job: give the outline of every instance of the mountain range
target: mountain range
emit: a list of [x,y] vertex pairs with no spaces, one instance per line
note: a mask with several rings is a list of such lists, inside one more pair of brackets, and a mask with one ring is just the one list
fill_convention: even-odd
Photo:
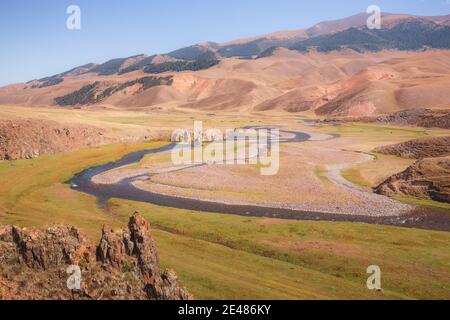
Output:
[[167,53],[150,55],[142,54],[130,57],[114,59],[101,64],[90,63],[53,76],[0,88],[0,104],[36,106],[77,107],[114,107],[132,109],[156,109],[179,108],[202,110],[309,112],[321,117],[341,115],[361,116],[421,107],[446,109],[450,107],[448,90],[450,79],[450,16],[422,17],[409,15],[383,13],[381,30],[369,30],[366,26],[368,14],[358,14],[344,19],[322,22],[308,29],[285,31],[220,44],[212,42],[197,44]]

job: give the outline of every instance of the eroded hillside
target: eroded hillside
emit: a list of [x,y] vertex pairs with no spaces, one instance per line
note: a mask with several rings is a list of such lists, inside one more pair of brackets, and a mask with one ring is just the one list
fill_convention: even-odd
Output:
[[320,23],[308,29],[278,32],[267,35],[220,44],[209,42],[195,45],[164,54],[147,55],[143,54],[125,58],[113,59],[101,64],[87,64],[53,76],[0,88],[0,103],[5,105],[122,108],[129,109],[164,109],[177,108],[186,109],[306,113],[325,118],[332,116],[366,116],[419,108],[450,109],[450,96],[447,91],[450,84],[450,33],[449,16],[433,17],[420,17],[408,15],[383,14],[383,28],[379,30],[368,30],[365,24],[368,15],[360,14],[348,18]]

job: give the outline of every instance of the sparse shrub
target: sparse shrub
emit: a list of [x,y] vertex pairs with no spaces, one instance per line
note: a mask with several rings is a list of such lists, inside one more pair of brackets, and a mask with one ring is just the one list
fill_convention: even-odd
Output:
[[160,73],[174,71],[172,72],[191,71],[197,71],[210,68],[216,65],[220,62],[215,56],[213,52],[207,52],[199,57],[197,60],[191,61],[182,60],[182,61],[167,62],[159,64],[152,64],[143,69],[145,73],[148,73],[156,74]]
[[60,106],[93,104],[98,103],[117,92],[125,89],[136,84],[142,84],[142,86],[138,92],[144,91],[152,87],[162,85],[172,85],[173,81],[172,77],[144,77],[134,80],[125,82],[119,85],[107,87],[108,88],[102,90],[100,87],[100,82],[89,84],[83,87],[79,90],[64,96],[55,98],[55,102]]

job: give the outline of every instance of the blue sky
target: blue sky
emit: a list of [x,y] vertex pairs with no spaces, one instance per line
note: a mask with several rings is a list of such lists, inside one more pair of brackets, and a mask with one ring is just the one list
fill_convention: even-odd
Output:
[[[384,12],[406,13],[420,15],[444,15],[450,13],[450,0],[347,0],[343,1],[329,0],[160,0],[129,0],[125,1],[113,0],[0,0],[0,85],[31,80],[58,73],[89,62],[103,62],[111,58],[124,57],[142,53],[163,53],[199,42],[210,41],[220,42],[282,30],[308,27],[320,21],[341,18],[365,11],[368,6],[374,4],[379,5]],[[73,3],[81,8],[82,30],[71,31],[66,28],[66,8]]]

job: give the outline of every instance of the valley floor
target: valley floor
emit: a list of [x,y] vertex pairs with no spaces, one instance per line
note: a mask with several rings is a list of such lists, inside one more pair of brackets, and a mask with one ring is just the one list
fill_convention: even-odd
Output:
[[[170,208],[116,199],[109,200],[104,207],[99,207],[95,198],[78,192],[65,183],[75,174],[89,167],[118,159],[131,152],[166,145],[165,141],[134,144],[117,144],[85,149],[68,153],[45,156],[33,160],[0,161],[0,224],[41,227],[54,224],[75,225],[85,232],[94,240],[99,240],[101,226],[106,223],[114,228],[124,227],[133,211],[140,211],[152,224],[162,264],[176,270],[183,285],[187,286],[196,299],[450,299],[450,251],[450,233],[354,223],[311,222],[235,216]],[[256,168],[230,167],[214,175],[209,172],[189,170],[157,176],[161,189],[168,185],[182,194],[237,201],[244,199],[243,193],[246,189],[254,201],[291,201],[298,204],[308,200],[320,205],[320,201],[326,201],[325,207],[332,201],[341,201],[346,194],[328,175],[330,164],[356,162],[367,157],[357,152],[369,153],[375,147],[426,135],[444,135],[444,131],[346,124],[338,126],[308,127],[297,117],[242,116],[238,121],[230,116],[213,117],[204,115],[178,114],[171,116],[160,114],[140,114],[121,112],[85,113],[84,122],[96,123],[125,133],[129,128],[138,131],[150,128],[171,129],[171,118],[182,127],[190,126],[191,117],[208,120],[208,125],[221,128],[271,124],[275,123],[288,125],[292,129],[335,135],[339,139],[287,145],[282,149],[288,165],[282,165],[282,177],[265,182],[272,187],[268,190],[259,190],[257,184],[235,184],[235,192],[227,192],[227,182],[217,183],[227,176],[243,176],[259,180]],[[344,176],[352,176],[354,182],[372,186],[386,177],[407,167],[409,162],[399,158],[379,156],[376,160],[363,164],[350,174],[344,170]],[[383,292],[373,292],[366,289],[367,267],[375,264],[381,267]],[[140,165],[141,169],[163,168],[167,161],[167,154],[144,158]],[[51,118],[70,119],[69,115],[84,115],[79,111],[67,111],[65,115],[58,110],[40,110],[33,114],[44,114]],[[298,190],[282,189],[282,180],[293,175],[291,182]],[[10,109],[3,109],[0,113],[15,112]],[[171,174],[177,174],[177,180],[171,180]],[[172,181],[179,181],[182,185],[173,185]]]

